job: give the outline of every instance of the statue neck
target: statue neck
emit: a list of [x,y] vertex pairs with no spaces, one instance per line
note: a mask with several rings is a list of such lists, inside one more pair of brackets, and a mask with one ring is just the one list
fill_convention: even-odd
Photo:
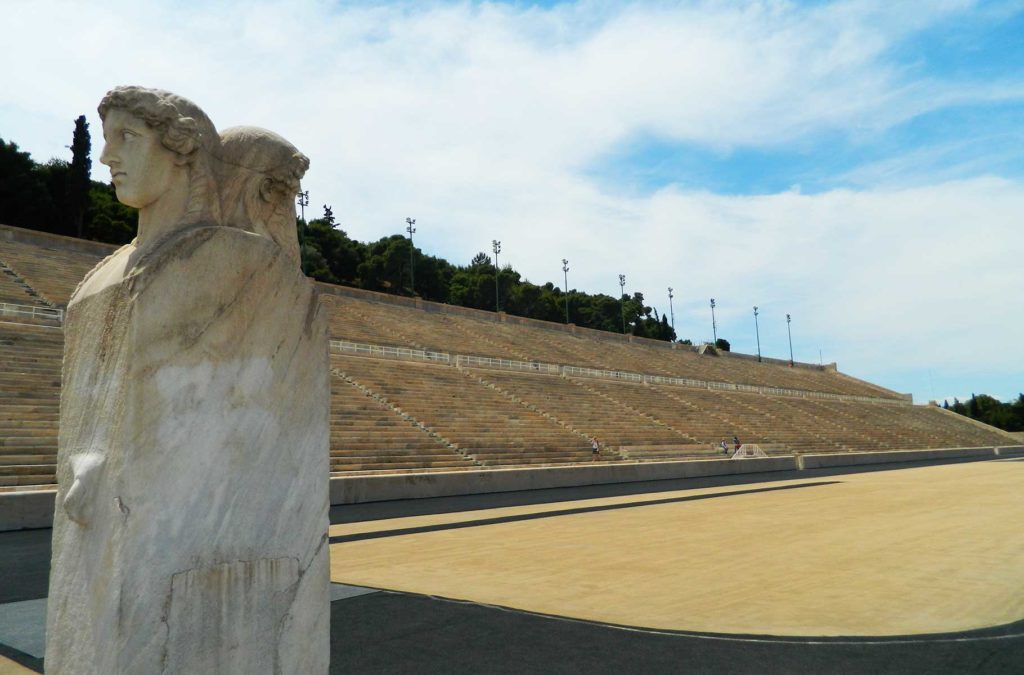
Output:
[[189,187],[188,172],[182,171],[172,182],[168,190],[158,199],[149,205],[140,209],[138,220],[138,231],[136,242],[136,249],[147,249],[161,240],[174,231],[181,229],[183,219],[187,210],[189,198]]

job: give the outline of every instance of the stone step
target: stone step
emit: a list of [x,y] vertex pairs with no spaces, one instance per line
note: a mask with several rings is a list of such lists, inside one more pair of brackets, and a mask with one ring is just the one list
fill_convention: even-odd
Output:
[[5,448],[16,447],[48,447],[56,445],[56,435],[49,435],[47,436],[26,436],[0,437],[0,451]]
[[34,453],[13,451],[9,453],[0,452],[0,465],[10,466],[19,465],[36,465],[55,464],[57,459],[56,452],[45,453]]

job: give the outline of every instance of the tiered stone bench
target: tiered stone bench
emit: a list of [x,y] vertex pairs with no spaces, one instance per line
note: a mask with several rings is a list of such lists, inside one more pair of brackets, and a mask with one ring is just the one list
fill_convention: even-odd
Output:
[[[785,362],[691,348],[557,324],[320,284],[333,338],[363,344],[363,352],[341,351],[332,355],[331,471],[338,475],[417,474],[594,464],[589,439],[597,437],[603,446],[600,465],[720,457],[718,443],[738,435],[743,442],[794,455],[852,453],[931,448],[997,447],[1019,443],[1009,435],[933,407],[912,406],[904,396],[838,372],[834,367]],[[0,302],[13,309],[0,313],[0,491],[47,487],[54,481],[62,344],[59,312],[86,271],[117,247],[0,226]]]
[[56,460],[63,337],[59,328],[0,322],[0,392],[0,487],[6,488],[53,484]]

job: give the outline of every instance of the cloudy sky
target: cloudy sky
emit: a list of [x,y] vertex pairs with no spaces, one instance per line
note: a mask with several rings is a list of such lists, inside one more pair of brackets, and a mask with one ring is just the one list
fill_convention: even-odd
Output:
[[169,89],[199,102],[220,128],[241,124],[265,125],[290,139],[312,159],[305,184],[316,214],[328,203],[349,235],[363,241],[402,231],[407,216],[418,219],[417,245],[462,264],[499,238],[502,256],[533,282],[562,284],[561,258],[570,259],[569,287],[618,295],[618,273],[663,313],[673,286],[676,332],[697,341],[711,338],[710,297],[717,301],[718,332],[738,351],[757,352],[752,306],[760,306],[761,348],[766,355],[788,357],[785,314],[792,314],[793,347],[797,360],[838,362],[840,369],[926,401],[978,392],[1014,399],[1024,382],[1024,2],[925,1],[614,3],[349,3],[309,0],[194,2],[4,0],[0,5],[5,27],[0,52],[0,134],[40,160],[68,156],[73,119],[87,113],[94,133],[94,178],[108,178],[99,156],[98,100],[110,86],[132,83]]

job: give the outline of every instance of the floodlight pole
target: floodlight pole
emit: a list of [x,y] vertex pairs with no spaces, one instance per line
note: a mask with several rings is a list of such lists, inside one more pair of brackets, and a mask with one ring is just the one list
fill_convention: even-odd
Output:
[[494,262],[495,266],[495,281],[496,303],[496,312],[500,312],[499,279],[500,269],[498,263],[498,255],[501,249],[501,242],[498,240],[492,240],[492,248],[495,258]]
[[622,318],[623,330],[623,334],[627,333],[626,332],[626,323],[624,303],[625,297],[624,291],[625,281],[625,274],[619,274],[620,296],[620,305]]
[[673,294],[673,288],[668,286],[668,295],[670,303],[670,309],[671,325],[674,333],[675,332],[674,323]]
[[562,268],[564,275],[565,306],[566,320],[566,324],[569,324],[570,320],[569,315],[569,301],[568,290],[567,273],[569,268],[567,259],[562,259]]
[[757,338],[758,359],[760,363],[762,360],[759,338],[758,313],[759,314],[757,306],[753,306],[753,310],[755,321],[755,327]]
[[309,203],[309,195],[308,191],[300,191],[297,193],[298,203],[300,210],[301,226],[299,235],[300,243],[300,257],[302,272],[306,274],[305,265],[305,256],[301,255],[301,252],[304,248],[306,229],[306,223],[304,215],[304,209]]
[[710,298],[710,304],[713,327],[713,337],[715,346],[717,346],[717,331],[716,326],[715,315],[714,311],[716,306],[716,302],[714,298]]
[[409,234],[410,246],[410,289],[414,296],[415,295],[414,284],[414,252],[413,235],[416,231],[415,226],[416,220],[408,217],[406,219],[407,226],[406,230]]
[[787,330],[789,342],[790,354],[790,363],[791,367],[794,366],[794,362],[792,342],[790,325],[791,321],[791,317],[788,312],[786,315],[787,326]]

